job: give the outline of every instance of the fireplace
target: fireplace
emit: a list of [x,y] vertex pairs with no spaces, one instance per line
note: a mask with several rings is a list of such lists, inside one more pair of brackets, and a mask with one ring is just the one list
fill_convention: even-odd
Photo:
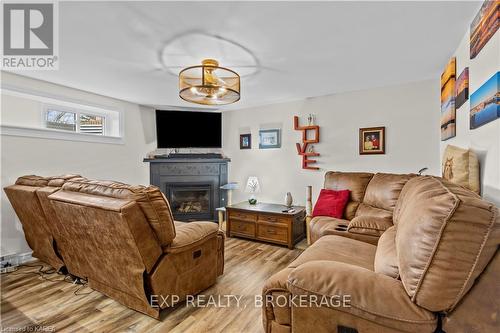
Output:
[[172,212],[176,218],[184,220],[199,219],[210,219],[212,216],[212,212],[215,208],[212,198],[212,194],[213,190],[211,184],[179,183],[168,183],[166,186]]
[[156,158],[154,159],[145,159],[145,161],[150,163],[150,181],[152,185],[158,186],[165,195],[169,201],[175,221],[190,221],[203,220],[216,221],[217,217],[216,208],[226,206],[226,191],[220,190],[220,186],[227,184],[227,170],[229,159],[225,158]]

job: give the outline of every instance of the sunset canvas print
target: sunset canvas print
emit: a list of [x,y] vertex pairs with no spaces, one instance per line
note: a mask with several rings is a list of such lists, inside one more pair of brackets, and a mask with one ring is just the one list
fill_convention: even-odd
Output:
[[474,59],[495,33],[497,31],[500,24],[500,0],[495,0],[491,1],[485,1],[481,7],[478,13],[472,22],[470,28],[470,59]]
[[462,72],[458,78],[456,82],[455,94],[456,98],[456,109],[460,108],[468,99],[469,97],[469,69],[467,66]]
[[495,74],[477,90],[471,95],[470,102],[470,129],[474,129],[486,124],[496,119],[500,118],[500,71]]
[[456,134],[456,122],[455,99],[455,89],[456,67],[456,59],[452,58],[446,67],[441,77],[441,140],[444,141],[455,136]]

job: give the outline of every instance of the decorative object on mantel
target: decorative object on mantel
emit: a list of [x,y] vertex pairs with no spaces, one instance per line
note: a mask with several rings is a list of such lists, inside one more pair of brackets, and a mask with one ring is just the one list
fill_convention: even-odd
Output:
[[228,68],[220,67],[218,62],[213,59],[204,59],[201,65],[192,66],[184,69],[179,73],[179,95],[183,100],[197,104],[208,105],[224,105],[237,102],[240,98],[240,76],[234,71]]
[[498,20],[500,8],[500,2],[497,0],[485,0],[478,13],[472,22],[470,28],[470,59],[474,59],[488,42],[492,36],[494,36],[499,26]]
[[287,192],[285,198],[285,205],[289,208],[291,208],[293,204],[293,198],[291,194],[291,192]]
[[253,205],[257,203],[257,200],[255,194],[260,192],[260,185],[257,177],[253,176],[250,176],[247,181],[245,192],[247,193],[251,193],[251,195],[249,199],[248,200],[249,203]]
[[460,108],[469,98],[469,69],[470,68],[466,67],[459,76],[456,82],[455,94],[456,100],[456,109]]
[[280,148],[281,146],[281,133],[280,129],[262,129],[260,130],[259,131],[259,149]]
[[251,134],[240,134],[240,149],[251,149]]
[[[314,151],[314,147],[308,149],[308,145],[314,143],[319,143],[319,126],[315,125],[299,126],[299,120],[298,116],[294,116],[294,130],[302,131],[302,144],[296,143],[297,152],[302,158],[302,169],[319,170],[319,168],[310,166],[310,164],[316,163],[318,161],[308,158],[314,156],[319,156],[320,154]],[[308,139],[307,131],[314,131],[314,138]],[[314,121],[314,115],[309,115],[308,119],[310,123]]]
[[449,62],[441,76],[441,142],[456,136],[456,120],[455,97],[456,60],[454,56]]
[[368,128],[359,128],[359,154],[362,155],[381,154],[385,154],[385,127],[372,127]]
[[499,118],[500,116],[500,106],[499,102],[500,94],[500,72],[497,72],[487,81],[471,95],[470,102],[470,129],[475,129]]

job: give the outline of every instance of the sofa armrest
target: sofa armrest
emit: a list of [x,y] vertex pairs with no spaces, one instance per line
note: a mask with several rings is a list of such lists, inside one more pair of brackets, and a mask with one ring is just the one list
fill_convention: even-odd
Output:
[[183,252],[200,244],[204,242],[209,238],[216,237],[218,232],[218,224],[211,222],[191,222],[187,223],[175,223],[176,231],[176,236],[173,240],[170,246],[164,248],[164,252],[171,253],[178,253]]
[[332,261],[312,261],[299,266],[288,275],[287,287],[295,297],[303,294],[306,298],[312,295],[321,299],[323,295],[329,300],[336,299],[342,302],[325,304],[320,303],[321,307],[326,307],[347,314],[394,328],[399,329],[413,325],[417,325],[421,329],[428,326],[430,333],[436,328],[436,318],[433,313],[422,308],[413,303],[404,288],[401,281],[358,266]]
[[385,231],[387,229],[393,225],[392,221],[390,219],[371,216],[357,216],[350,221],[348,227],[348,231],[352,233],[367,235],[375,236],[380,237]]

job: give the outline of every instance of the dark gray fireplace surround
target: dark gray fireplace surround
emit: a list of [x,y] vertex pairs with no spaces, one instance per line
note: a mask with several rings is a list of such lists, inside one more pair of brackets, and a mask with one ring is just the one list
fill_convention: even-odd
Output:
[[228,163],[231,159],[225,158],[160,158],[148,159],[143,159],[150,164],[150,183],[159,187],[166,196],[169,201],[175,220],[182,221],[207,220],[215,221],[217,217],[216,208],[225,206],[227,198],[224,190],[220,190],[220,186],[226,185],[228,177]]

